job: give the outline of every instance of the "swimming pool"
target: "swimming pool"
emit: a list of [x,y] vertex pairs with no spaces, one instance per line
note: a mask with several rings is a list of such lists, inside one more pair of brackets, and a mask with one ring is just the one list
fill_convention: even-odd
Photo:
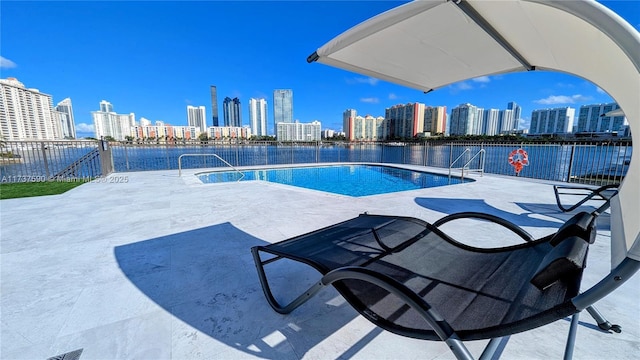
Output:
[[[259,180],[272,182],[355,197],[365,196],[449,185],[473,181],[473,180],[431,173],[377,165],[335,165],[331,166],[323,166],[250,170],[241,171],[244,175],[242,181],[253,180]],[[198,178],[204,183],[236,182],[241,176],[237,171],[225,171],[199,174]]]

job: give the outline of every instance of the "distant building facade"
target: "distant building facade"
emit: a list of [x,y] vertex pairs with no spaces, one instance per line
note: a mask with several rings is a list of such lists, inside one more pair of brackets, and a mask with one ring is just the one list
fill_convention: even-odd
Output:
[[450,124],[449,135],[471,135],[479,133],[477,127],[481,125],[478,119],[478,108],[472,104],[466,103],[467,104],[462,104],[452,109],[450,120]]
[[485,109],[482,113],[482,120],[483,134],[487,135],[492,136],[500,134],[500,110],[496,109]]
[[60,115],[60,120],[62,132],[63,137],[69,139],[76,139],[76,132],[74,120],[73,110],[72,103],[70,98],[66,98],[58,103],[55,109]]
[[28,89],[20,82],[15,78],[9,78],[5,79],[0,79],[0,135],[6,140],[51,140],[60,139],[64,138],[59,115],[54,113],[51,95],[45,94],[36,89]]
[[584,105],[580,107],[578,115],[576,132],[625,132],[625,129],[629,126],[628,121],[624,115],[610,116],[603,116],[614,110],[621,109],[617,103],[608,103],[606,104],[600,104]]
[[521,114],[522,116],[522,109],[517,103],[513,102],[509,102],[507,105],[507,110],[512,110],[513,112],[513,124],[509,124],[513,130],[519,130],[519,127],[522,121]]
[[355,119],[357,115],[357,111],[354,109],[348,109],[343,112],[343,130],[345,133],[346,140],[352,141],[355,140],[355,136],[354,129]]
[[388,122],[388,133],[386,138],[412,138],[424,132],[425,104],[419,103],[407,103],[393,106],[389,108],[385,109],[385,115],[384,119]]
[[241,104],[240,99],[236,97],[232,99],[226,96],[223,102],[224,127],[242,127],[241,108]]
[[276,137],[278,141],[321,141],[321,123],[318,121],[314,121],[310,123],[301,123],[297,122],[291,123],[287,123],[281,122],[276,124]]
[[258,136],[267,136],[267,104],[266,100],[262,98],[258,99],[251,98],[249,101],[249,110],[250,124],[251,130],[253,135]]
[[384,139],[386,135],[385,128],[385,118],[381,116],[377,117],[374,117],[370,115],[366,115],[365,117],[357,116],[353,119],[353,124],[352,131],[353,135],[349,140],[356,141],[380,141]]
[[446,131],[447,115],[445,106],[425,106],[424,115],[424,127],[423,132],[427,135],[433,136],[437,134],[444,134]]
[[197,107],[189,105],[187,107],[187,122],[188,126],[196,127],[199,134],[206,133],[207,126],[206,123],[206,110],[204,106],[199,106]]
[[113,111],[113,107],[110,102],[103,100],[100,103],[100,110],[92,112],[92,117],[93,119],[96,138],[100,139],[109,136],[117,140],[125,140],[127,136],[131,136],[132,129],[135,125],[135,117],[134,113],[126,114],[118,114]]
[[575,114],[575,109],[570,107],[560,107],[562,108],[544,109],[533,110],[531,116],[531,121],[529,130],[529,134],[533,135],[542,134],[559,134],[572,133]]
[[132,128],[132,137],[135,139],[155,139],[167,141],[180,140],[189,140],[196,139],[199,129],[194,126],[173,126],[157,120],[152,126],[149,120],[141,118],[140,123]]
[[247,139],[251,138],[252,134],[251,128],[246,126],[245,127],[229,126],[223,127],[208,127],[208,138],[218,140],[233,139]]
[[276,89],[273,93],[273,101],[274,123],[274,127],[277,127],[277,123],[293,123],[293,91],[290,89]]
[[212,126],[216,127],[219,126],[218,104],[217,99],[217,87],[211,84],[210,89],[211,102],[212,116]]

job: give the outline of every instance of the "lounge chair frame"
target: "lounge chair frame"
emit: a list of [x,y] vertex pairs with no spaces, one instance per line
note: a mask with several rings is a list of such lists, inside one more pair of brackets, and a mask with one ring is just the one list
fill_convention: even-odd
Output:
[[[554,185],[554,192],[558,208],[564,212],[570,212],[576,209],[588,201],[593,200],[608,201],[618,193],[619,184],[610,184],[595,188],[586,186],[566,185]],[[561,195],[579,196],[583,197],[580,200],[572,205],[568,206],[563,205],[560,198]]]
[[[256,246],[251,249],[261,284],[266,298],[271,307],[278,313],[287,314],[303,304],[325,287],[333,284],[342,294],[340,280],[360,280],[377,286],[396,296],[418,313],[436,333],[438,338],[446,343],[458,359],[474,359],[455,330],[434,307],[402,283],[386,275],[362,266],[344,266],[329,271],[321,265],[312,260],[275,250],[269,246]],[[569,301],[574,308],[573,315],[565,350],[565,359],[570,359],[573,353],[577,328],[579,312],[585,309],[596,319],[599,327],[604,330],[620,331],[620,327],[609,323],[592,305],[616,289],[640,269],[640,262],[627,258],[615,268],[604,279],[582,294],[579,293]],[[278,302],[272,292],[264,269],[265,265],[285,258],[303,263],[315,268],[323,274],[320,279],[295,299],[284,306]],[[474,218],[489,221],[507,228],[531,244],[550,240],[552,235],[536,240],[529,234],[518,226],[501,218],[488,214],[473,212],[464,212],[449,215],[433,223],[432,227],[427,226],[425,232],[429,232],[448,222],[459,219]],[[505,335],[491,338],[479,359],[493,358]],[[379,239],[377,232],[380,227],[371,229],[376,241],[384,251],[396,251],[399,247],[408,248],[414,239],[409,239],[404,243],[394,248],[387,246]],[[364,309],[354,306],[358,312],[377,325],[389,330],[384,323],[384,319],[377,319]],[[353,219],[281,242],[290,241],[327,230],[356,219]],[[394,329],[394,332],[404,336],[420,338],[420,334]],[[595,218],[608,207],[608,200],[604,205],[592,213]],[[262,252],[273,256],[265,260],[261,258]],[[412,218],[394,217],[400,219],[420,221]],[[552,321],[564,318],[565,314]],[[360,216],[377,216],[365,214]]]

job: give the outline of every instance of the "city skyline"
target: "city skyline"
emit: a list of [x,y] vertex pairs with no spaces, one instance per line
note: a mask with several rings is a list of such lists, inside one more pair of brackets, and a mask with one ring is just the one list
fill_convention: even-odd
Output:
[[[173,2],[80,2],[60,3],[4,2],[1,18],[3,35],[0,68],[3,77],[15,77],[30,87],[35,87],[52,96],[54,104],[66,98],[72,98],[77,137],[94,136],[92,114],[100,100],[107,99],[117,105],[119,112],[179,126],[187,124],[186,105],[205,106],[213,121],[211,84],[215,84],[218,97],[238,98],[246,105],[250,98],[270,98],[274,89],[292,89],[296,94],[294,119],[306,124],[318,119],[325,129],[341,130],[343,110],[353,108],[363,115],[381,116],[390,106],[419,102],[431,106],[446,106],[448,114],[459,104],[471,103],[483,109],[501,108],[512,100],[522,107],[523,128],[528,128],[532,111],[536,109],[609,103],[614,101],[595,85],[570,75],[542,71],[483,77],[451,85],[428,94],[319,64],[306,64],[306,56],[348,28],[404,2],[366,2],[194,2],[187,5]],[[604,5],[615,11],[637,29],[640,28],[640,1],[602,1]],[[110,44],[110,51],[122,55],[106,58],[91,50],[97,39]],[[213,31],[210,25],[211,13],[224,14]],[[94,27],[95,23],[109,23],[121,19],[116,28]],[[203,50],[198,56],[184,56],[192,47]],[[55,26],[61,15],[68,19],[66,27]],[[274,123],[270,119],[267,134],[275,134]],[[56,47],[61,41],[69,44],[63,52]],[[230,52],[219,52],[222,43],[229,47]],[[160,26],[165,21],[174,25],[168,27]],[[249,125],[248,119],[243,119],[243,126]],[[43,34],[52,41],[42,41]],[[334,21],[323,21],[330,16]],[[233,37],[233,43],[224,42]]]

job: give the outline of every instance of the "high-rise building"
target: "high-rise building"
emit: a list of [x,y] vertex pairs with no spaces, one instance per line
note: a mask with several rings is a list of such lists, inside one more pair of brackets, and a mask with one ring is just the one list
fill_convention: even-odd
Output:
[[570,107],[561,107],[563,108],[545,109],[540,109],[532,111],[529,134],[551,134],[568,133],[572,132],[575,113],[575,109]]
[[446,130],[446,118],[447,118],[445,106],[436,106],[434,107],[428,106],[425,107],[424,124],[424,133],[431,133],[429,135],[444,134]]
[[291,89],[276,89],[273,93],[274,124],[277,128],[277,124],[281,122],[284,123],[293,123],[293,93]]
[[506,134],[515,132],[516,128],[515,121],[514,110],[508,109],[499,111],[499,126],[500,134]]
[[348,109],[343,112],[343,130],[345,133],[345,139],[351,141],[355,140],[354,131],[354,125],[355,119],[357,115],[357,111],[354,109]]
[[36,89],[28,89],[20,82],[15,78],[9,78],[5,79],[0,79],[0,135],[5,140],[50,140],[63,138],[59,114],[54,113],[51,95],[45,94]]
[[374,117],[370,115],[366,115],[365,117],[360,116],[356,116],[353,120],[352,132],[353,136],[350,140],[361,141],[376,141],[383,140],[385,136],[384,126],[385,118],[381,116],[377,117]]
[[189,105],[187,107],[187,120],[188,126],[192,126],[196,127],[199,134],[205,133],[207,132],[206,117],[206,110],[204,106],[200,106],[196,107]]
[[76,138],[76,133],[73,112],[72,103],[70,98],[66,98],[58,103],[56,107],[56,111],[62,114],[60,120],[61,124],[62,134],[64,138]]
[[224,127],[242,127],[241,110],[241,102],[237,97],[232,99],[226,96],[223,102]]
[[483,108],[477,108],[477,113],[472,126],[472,131],[471,135],[482,135],[484,130],[485,125],[484,124],[484,117],[485,109]]
[[267,104],[266,100],[262,98],[258,99],[251,98],[249,101],[249,107],[250,125],[252,134],[259,136],[267,136]]
[[518,130],[521,122],[522,121],[521,114],[522,109],[521,108],[517,103],[513,102],[509,102],[507,105],[507,109],[509,110],[513,110],[513,118],[514,120],[513,129]]
[[216,127],[219,126],[218,104],[217,101],[217,87],[212,85],[210,87],[212,115],[212,126]]
[[389,124],[390,134],[388,134],[388,138],[413,138],[419,133],[423,133],[424,129],[424,125],[425,105],[421,103],[409,103],[392,106],[393,107],[385,109],[385,119]]
[[624,115],[610,116],[603,116],[612,111],[620,108],[617,103],[608,103],[606,104],[600,104],[584,105],[580,107],[578,116],[576,132],[612,132],[623,131],[628,124],[628,121]]
[[491,136],[500,134],[499,120],[500,116],[499,115],[500,111],[497,109],[485,109],[483,113],[483,129],[482,133],[486,135],[490,135]]
[[251,138],[252,134],[251,128],[247,126],[242,127],[230,126],[224,127],[209,127],[208,130],[209,138],[218,140],[221,139],[225,140],[228,139],[247,139]]
[[297,122],[291,123],[279,122],[276,126],[276,137],[278,141],[317,141],[321,140],[321,123],[317,120],[307,124]]
[[462,104],[457,107],[452,109],[450,124],[449,135],[470,135],[475,133],[474,125],[477,123],[478,109],[476,106],[466,103],[467,104]]
[[100,103],[100,110],[92,112],[94,127],[96,138],[100,139],[109,136],[117,140],[125,140],[127,136],[134,136],[133,129],[135,125],[135,117],[134,113],[126,114],[118,114],[114,112],[112,104],[107,101],[103,100]]
[[114,112],[112,104],[110,102],[103,100],[100,103],[100,112]]

